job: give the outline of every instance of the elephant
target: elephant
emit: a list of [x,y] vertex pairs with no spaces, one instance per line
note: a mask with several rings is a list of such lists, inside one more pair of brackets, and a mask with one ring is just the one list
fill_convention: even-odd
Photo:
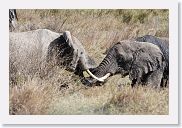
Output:
[[12,31],[15,29],[18,19],[16,11],[16,9],[9,9],[9,30]]
[[133,87],[141,84],[144,85],[150,85],[153,87],[160,87],[160,85],[163,75],[165,64],[163,53],[161,51],[158,46],[151,43],[145,42],[140,42],[133,40],[124,40],[117,43],[110,48],[106,56],[100,64],[95,68],[90,69],[90,70],[97,79],[89,77],[85,78],[87,79],[87,85],[91,85],[99,83],[103,83],[108,77],[120,73],[123,77],[127,75],[129,75],[129,79],[131,80],[131,86]]
[[[38,30],[34,30],[25,32],[14,33],[16,32],[11,32],[9,33],[10,53],[10,73],[14,63],[16,63],[22,66],[27,72],[25,73],[28,73],[34,70],[37,71],[36,67],[38,67],[38,65],[43,65],[46,63],[54,62],[52,61],[55,60],[56,64],[59,65],[65,66],[67,70],[72,71],[77,75],[81,76],[82,78],[83,74],[83,71],[87,71],[92,76],[94,75],[87,69],[96,67],[94,60],[90,58],[84,48],[80,42],[76,37],[72,36],[70,32],[66,31],[62,33],[58,33],[51,31],[47,29],[36,29]],[[36,63],[36,65],[32,63]]]
[[166,65],[164,71],[163,80],[162,78],[161,86],[162,86],[166,87],[168,83],[169,79],[169,42],[168,38],[163,37],[163,38],[156,37],[151,35],[144,35],[146,36],[138,37],[137,36],[136,41],[144,42],[148,42],[154,44],[158,46],[162,52],[164,56]]

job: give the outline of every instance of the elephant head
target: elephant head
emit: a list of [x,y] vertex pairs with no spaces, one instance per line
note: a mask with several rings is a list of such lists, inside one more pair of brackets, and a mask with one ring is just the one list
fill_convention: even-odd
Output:
[[[155,45],[150,43],[144,42],[140,42],[128,40],[124,40],[119,42],[112,47],[108,52],[108,53],[101,63],[100,63],[98,67],[89,70],[100,80],[98,80],[91,78],[86,79],[88,80],[90,84],[93,84],[97,82],[102,82],[110,76],[115,74],[120,73],[124,76],[129,74],[129,77],[132,81],[132,86],[142,83],[153,84],[157,84],[156,86],[160,85],[161,79],[163,72],[163,68],[164,64],[163,55],[160,49]],[[155,80],[156,82],[151,81],[156,78],[157,75],[157,80]]]
[[66,31],[58,37],[58,38],[51,42],[48,48],[47,60],[49,61],[56,58],[57,64],[65,65],[68,70],[73,71],[77,74],[83,77],[83,71],[87,71],[93,78],[97,79],[89,70],[90,68],[94,68],[96,67],[96,63],[95,62],[87,53],[84,48],[82,44],[76,37],[72,36],[70,32],[68,31]]

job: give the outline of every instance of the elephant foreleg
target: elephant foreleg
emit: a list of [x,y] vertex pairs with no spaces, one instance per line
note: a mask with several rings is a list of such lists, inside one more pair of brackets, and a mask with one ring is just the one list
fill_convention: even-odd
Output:
[[160,88],[161,84],[161,82],[164,82],[162,81],[163,75],[163,70],[157,70],[149,74],[147,78],[146,79],[146,83],[147,85],[151,85],[151,86],[156,88]]
[[131,84],[132,88],[139,85],[140,83],[141,85],[141,79],[139,78],[135,78],[137,79],[133,79]]
[[159,86],[163,87],[167,87],[169,83],[168,84],[169,80],[168,79],[163,77],[161,81],[161,85]]
[[133,79],[131,85],[132,89],[136,84],[137,79]]

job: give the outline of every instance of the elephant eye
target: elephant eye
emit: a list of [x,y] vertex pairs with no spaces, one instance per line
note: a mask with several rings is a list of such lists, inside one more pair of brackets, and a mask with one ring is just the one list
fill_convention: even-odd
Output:
[[124,61],[124,57],[122,56],[120,56],[117,58],[118,62],[123,62]]

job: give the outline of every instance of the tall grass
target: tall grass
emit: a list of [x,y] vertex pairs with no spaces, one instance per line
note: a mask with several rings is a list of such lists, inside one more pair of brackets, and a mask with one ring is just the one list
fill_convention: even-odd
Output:
[[[57,66],[47,65],[43,68],[39,65],[37,63],[36,59],[21,59],[18,53],[13,55],[13,51],[16,51],[10,43],[11,50],[10,51],[10,79],[10,92],[10,114],[88,114],[168,114],[168,88],[161,89],[159,90],[148,87],[139,87],[132,89],[130,86],[130,80],[126,77],[121,79],[120,75],[113,76],[105,83],[102,86],[88,87],[81,83],[79,77],[61,67]],[[106,10],[59,10],[54,9],[50,10],[17,10],[18,17],[19,19],[17,28],[14,32],[19,32],[33,30],[40,28],[46,28],[59,33],[68,30],[76,37],[80,40],[91,57],[93,57],[98,65],[105,56],[103,53],[111,46],[118,41],[125,39],[129,39],[148,34],[163,37],[168,37],[169,33],[168,19],[169,11],[167,10],[126,10],[120,9],[116,10],[112,9]],[[20,61],[28,62],[32,65],[21,65]],[[28,70],[35,66],[36,70]],[[38,55],[40,51],[36,51]]]

